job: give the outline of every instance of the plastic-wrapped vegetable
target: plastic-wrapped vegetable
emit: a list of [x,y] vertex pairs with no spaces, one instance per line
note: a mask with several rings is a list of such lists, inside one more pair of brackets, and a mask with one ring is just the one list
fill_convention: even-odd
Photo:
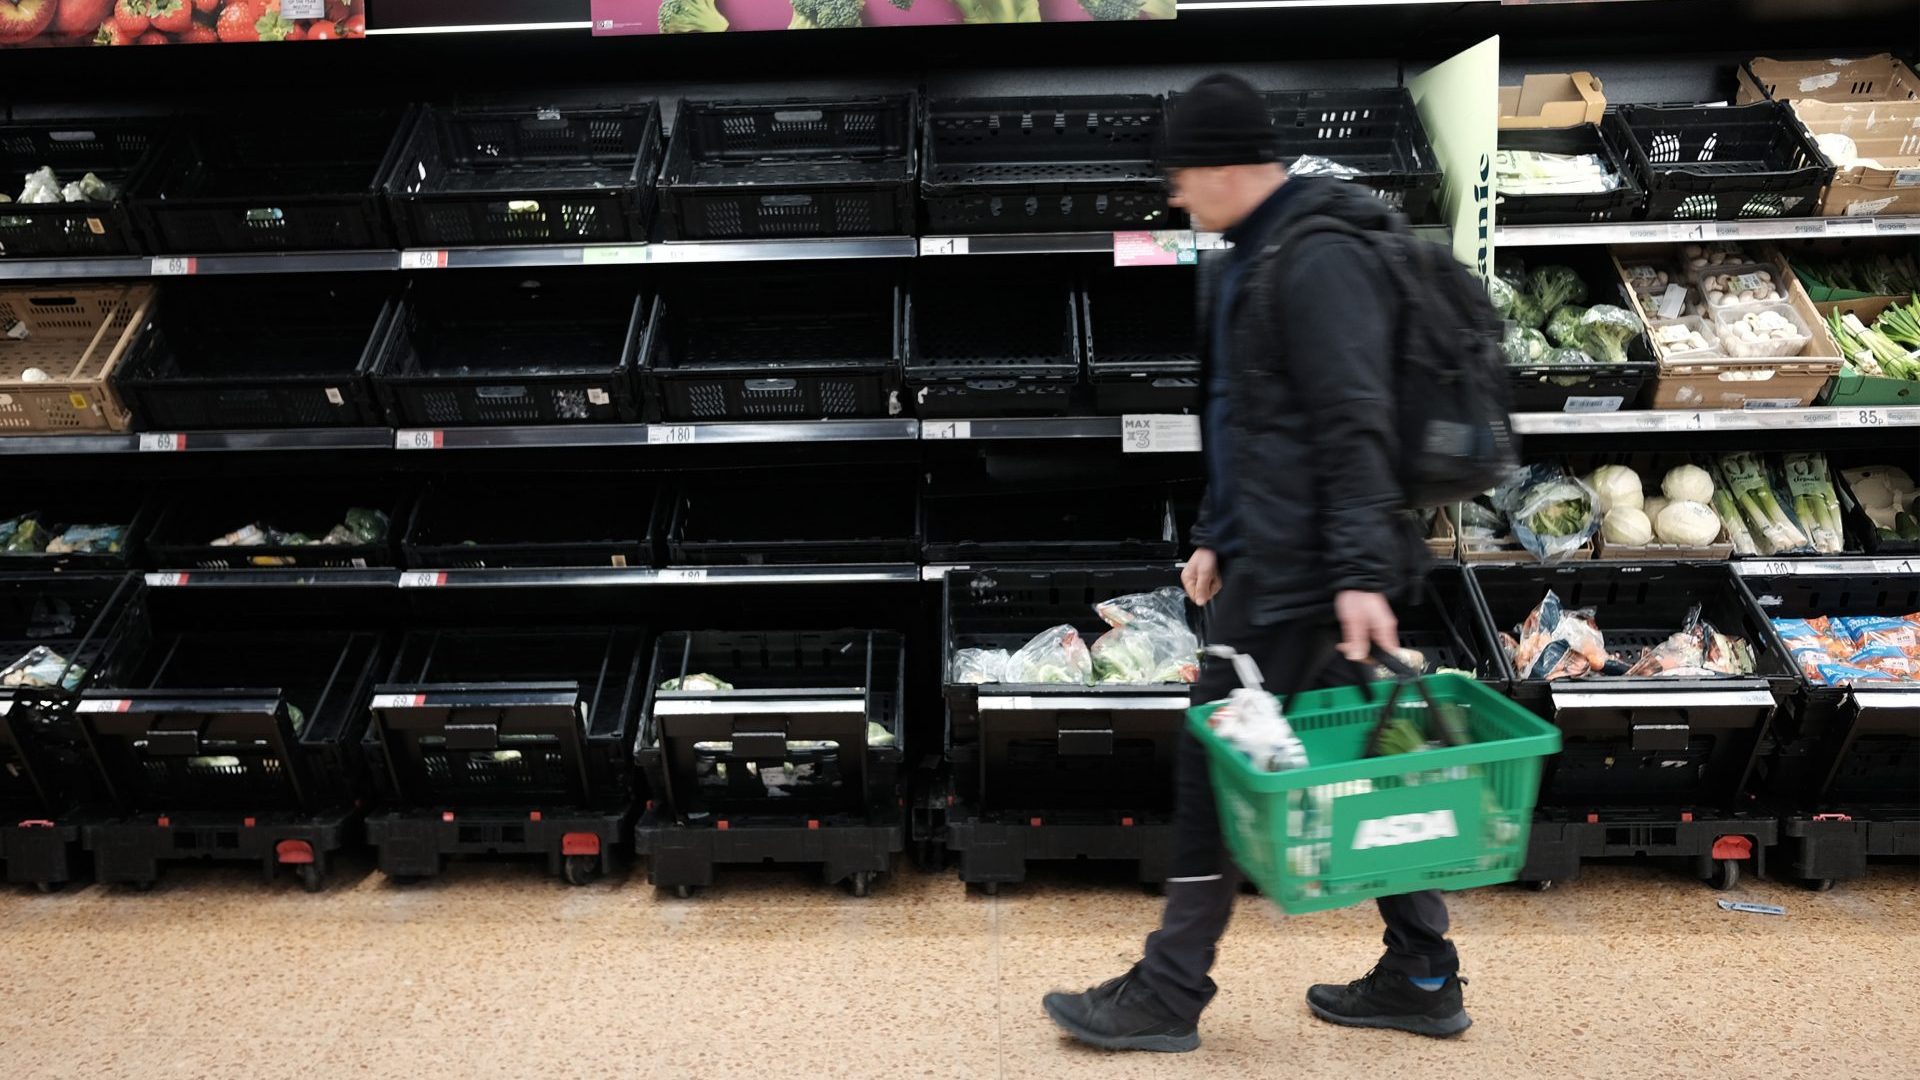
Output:
[[345,525],[361,544],[376,544],[384,542],[389,532],[389,521],[387,515],[380,510],[357,507],[353,507],[346,512]]
[[1545,311],[1550,312],[1564,305],[1586,303],[1589,295],[1586,281],[1571,268],[1561,265],[1537,267],[1528,275],[1526,291]]
[[1556,346],[1580,347],[1581,343],[1582,322],[1586,314],[1586,309],[1575,305],[1564,305],[1553,310],[1547,320],[1543,329],[1546,337]]
[[1717,463],[1722,483],[1758,547],[1758,554],[1807,553],[1813,550],[1812,544],[1796,522],[1782,508],[1764,462],[1759,456],[1751,453],[1729,453],[1721,456]]
[[1700,547],[1714,544],[1721,530],[1721,522],[1714,510],[1706,504],[1682,500],[1669,502],[1654,521],[1655,532],[1663,543]]
[[1516,291],[1512,284],[1497,275],[1487,282],[1489,297],[1495,310],[1503,320],[1510,317],[1516,300]]
[[1501,347],[1505,361],[1511,365],[1525,365],[1532,361],[1527,329],[1513,323],[1507,323],[1503,332]]
[[1594,363],[1594,358],[1583,349],[1569,346],[1551,349],[1543,358],[1543,362],[1557,366],[1589,364]]
[[1627,348],[1640,332],[1641,323],[1638,317],[1621,307],[1600,303],[1589,309],[1582,318],[1578,340],[1588,353],[1603,363],[1627,363]]
[[1550,590],[1506,643],[1516,673],[1522,678],[1550,680],[1581,677],[1608,667],[1610,660],[1594,609],[1565,610],[1556,592]]
[[960,649],[955,652],[950,667],[950,680],[957,684],[985,684],[1002,682],[1009,658],[1008,651],[1001,649]]
[[721,692],[734,690],[733,684],[707,673],[699,673],[669,679],[660,684],[659,690],[666,692]]
[[[1191,682],[1197,677],[1200,642],[1187,623],[1184,593],[1177,587],[1167,587],[1147,593],[1130,594],[1096,604],[1096,613],[1116,630],[1104,635],[1094,646],[1095,677],[1102,682]],[[1103,652],[1110,653],[1103,668]],[[1134,632],[1119,636],[1121,629]]]
[[1094,642],[1091,648],[1094,680],[1099,683],[1140,684],[1152,681],[1155,666],[1154,643],[1149,633],[1137,626],[1120,626],[1109,630]]
[[0,671],[0,686],[13,687],[56,688],[75,689],[85,680],[87,669],[78,663],[70,663],[68,659],[44,646],[36,646]]
[[1845,545],[1839,503],[1825,455],[1817,452],[1785,454],[1783,460],[1783,475],[1788,493],[1792,497],[1794,510],[1817,551],[1830,554],[1844,551]]
[[1009,657],[1005,671],[1005,682],[1015,684],[1089,684],[1092,680],[1092,659],[1089,649],[1076,628],[1062,623],[1040,633]]
[[46,531],[37,517],[29,514],[0,525],[0,539],[5,540],[0,549],[11,554],[29,554],[42,551],[48,543]]
[[118,552],[122,548],[125,530],[124,526],[95,526],[73,525],[68,527],[48,544],[46,550],[47,554],[97,554]]
[[1520,544],[1542,561],[1553,561],[1579,548],[1597,531],[1599,522],[1593,491],[1558,465],[1540,463],[1518,470],[1494,492],[1494,505],[1505,513]]

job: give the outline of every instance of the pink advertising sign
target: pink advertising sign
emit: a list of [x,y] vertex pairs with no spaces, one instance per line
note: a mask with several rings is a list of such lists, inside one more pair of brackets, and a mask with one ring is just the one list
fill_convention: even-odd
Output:
[[595,36],[653,34],[773,31],[777,30],[1055,22],[1122,21],[1175,18],[1175,0],[591,0],[590,15]]

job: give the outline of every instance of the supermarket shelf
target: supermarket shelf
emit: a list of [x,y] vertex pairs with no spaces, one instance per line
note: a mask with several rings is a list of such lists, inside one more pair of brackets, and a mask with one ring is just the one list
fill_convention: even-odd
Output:
[[396,270],[401,263],[399,251],[332,251],[324,252],[235,254],[198,256],[117,257],[62,259],[0,259],[0,280],[45,280],[90,278],[124,278],[199,275],[267,274]]
[[1495,246],[1590,245],[1717,240],[1807,239],[1812,238],[1920,235],[1920,216],[1877,217],[1793,218],[1716,222],[1682,222],[1674,221],[1570,224],[1495,227]]
[[972,440],[1120,438],[1123,418],[1116,416],[1103,417],[1048,417],[959,420],[927,420],[919,422],[920,438],[927,441]]
[[1920,426],[1920,406],[1845,408],[1828,407],[1706,411],[1654,410],[1632,410],[1603,413],[1524,413],[1513,416],[1514,430],[1523,435],[1557,435],[1679,433],[1698,431],[1770,431],[1820,429],[1876,429]]
[[375,450],[393,447],[393,431],[385,428],[326,428],[251,431],[157,432],[133,434],[28,436],[0,438],[0,455],[39,455],[168,452],[310,450]]
[[555,586],[584,587],[641,586],[699,584],[730,585],[795,584],[840,584],[914,582],[920,579],[919,568],[912,564],[848,564],[779,567],[737,566],[670,568],[480,569],[437,571],[430,570],[408,571],[397,576],[399,588],[501,588]]
[[1898,558],[1848,557],[1815,559],[1805,558],[1735,560],[1731,565],[1737,575],[1756,577],[1853,575],[1858,574],[1900,574],[1920,572],[1920,556]]
[[404,429],[390,433],[385,444],[399,450],[591,447],[897,441],[917,439],[919,423],[906,419],[749,423],[558,425],[538,427],[483,427],[435,429]]
[[355,568],[258,568],[239,570],[202,570],[149,572],[144,575],[145,583],[152,588],[212,588],[278,586],[298,586],[372,588],[389,588],[398,586],[401,572],[395,569]]

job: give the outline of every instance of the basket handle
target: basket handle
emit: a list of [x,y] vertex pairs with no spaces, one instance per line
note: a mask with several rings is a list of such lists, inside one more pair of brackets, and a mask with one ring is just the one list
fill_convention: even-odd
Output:
[[[1337,667],[1343,676],[1343,684],[1359,690],[1369,705],[1374,702],[1371,684],[1362,665],[1347,660],[1335,649],[1327,654],[1320,666],[1309,672],[1307,681],[1303,685],[1303,689],[1309,688],[1317,681],[1315,677],[1332,667]],[[1282,716],[1290,713],[1295,695],[1302,691],[1295,691],[1278,695]],[[1392,704],[1390,699],[1388,704],[1389,710]]]
[[1440,741],[1452,746],[1460,745],[1450,725],[1437,721],[1440,705],[1434,701],[1428,688],[1418,673],[1395,656],[1375,646],[1371,658],[1395,676],[1394,683],[1364,744],[1366,757],[1376,756],[1374,749],[1380,736],[1393,717],[1394,708],[1404,690],[1411,686],[1428,707],[1428,737],[1433,737],[1437,728]]

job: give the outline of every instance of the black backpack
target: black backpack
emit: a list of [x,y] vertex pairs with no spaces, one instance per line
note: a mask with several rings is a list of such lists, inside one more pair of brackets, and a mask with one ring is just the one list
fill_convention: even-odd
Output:
[[1316,214],[1299,220],[1269,240],[1269,246],[1285,248],[1311,233],[1330,231],[1360,238],[1371,248],[1387,270],[1398,311],[1395,333],[1396,412],[1401,451],[1398,475],[1408,507],[1438,506],[1468,500],[1501,483],[1518,465],[1518,443],[1510,427],[1511,395],[1506,362],[1499,345],[1503,325],[1481,281],[1440,244],[1416,237],[1397,214],[1387,229],[1367,229],[1336,217]]

